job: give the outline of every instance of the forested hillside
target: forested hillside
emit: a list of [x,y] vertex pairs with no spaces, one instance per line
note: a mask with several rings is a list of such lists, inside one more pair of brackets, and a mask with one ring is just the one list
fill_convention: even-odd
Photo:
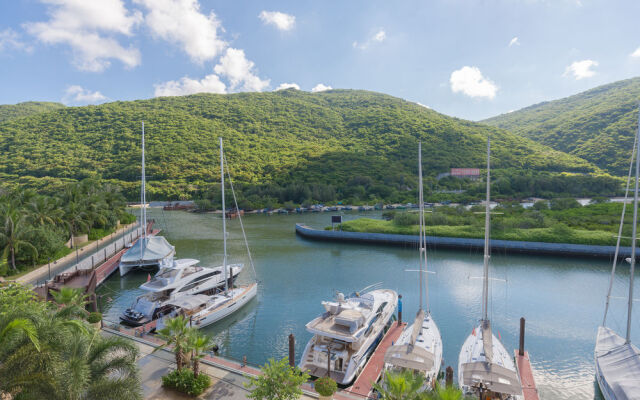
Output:
[[66,107],[62,104],[53,102],[37,102],[31,101],[29,102],[25,102],[12,105],[0,105],[0,122],[12,119],[50,111]]
[[540,103],[520,110],[488,119],[482,122],[505,129],[561,151],[575,155],[592,162],[605,170],[617,175],[625,175],[627,170],[635,131],[638,125],[638,107],[640,100],[640,78],[634,78],[601,86],[573,96],[554,101]]
[[[204,188],[218,181],[218,137],[224,137],[226,156],[235,179],[255,201],[268,197],[276,201],[307,199],[321,201],[340,199],[370,200],[375,198],[403,200],[400,194],[415,188],[417,169],[417,141],[422,139],[426,174],[432,177],[453,167],[484,167],[486,154],[486,137],[492,135],[493,168],[507,180],[505,187],[510,186],[509,177],[519,178],[526,193],[542,190],[563,191],[569,186],[554,184],[550,178],[570,179],[562,172],[599,174],[599,170],[587,161],[549,148],[501,129],[449,117],[413,103],[389,96],[365,91],[336,90],[319,93],[286,90],[268,93],[243,93],[228,95],[204,94],[105,104],[98,106],[74,107],[0,123],[0,173],[3,181],[52,191],[63,182],[98,175],[124,185],[127,198],[136,199],[140,174],[140,122],[145,121],[147,144],[147,170],[150,198],[189,198],[201,196]],[[604,186],[610,191],[618,184],[610,178],[579,175],[576,179],[578,191],[597,192]]]

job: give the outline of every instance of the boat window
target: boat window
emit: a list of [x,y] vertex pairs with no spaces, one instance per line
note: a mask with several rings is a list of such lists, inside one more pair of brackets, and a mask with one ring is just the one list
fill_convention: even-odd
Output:
[[378,313],[382,313],[384,309],[388,303],[389,302],[383,302],[379,307],[377,311],[375,312]]
[[215,272],[208,273],[193,279],[190,283],[186,285],[178,291],[181,292],[186,291],[191,289],[202,283],[213,276],[220,274],[220,271],[213,271]]

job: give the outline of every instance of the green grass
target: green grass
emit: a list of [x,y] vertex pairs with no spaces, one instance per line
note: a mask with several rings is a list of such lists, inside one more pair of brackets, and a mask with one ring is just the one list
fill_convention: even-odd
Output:
[[[494,230],[491,234],[492,239],[497,239],[517,241],[523,241],[596,245],[616,245],[616,240],[611,232],[600,230],[592,230],[569,228],[559,224],[560,228],[556,227],[534,228],[528,229],[514,228],[498,230]],[[360,218],[355,220],[345,222],[341,226],[343,231],[395,234],[418,235],[419,229],[418,225],[406,226],[399,226],[390,221],[379,220],[367,218]],[[445,237],[472,238],[484,238],[484,228],[471,225],[450,226],[446,225],[427,226],[427,235]]]

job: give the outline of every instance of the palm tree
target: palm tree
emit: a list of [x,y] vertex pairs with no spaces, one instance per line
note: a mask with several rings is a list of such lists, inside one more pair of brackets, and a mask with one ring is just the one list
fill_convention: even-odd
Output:
[[21,334],[27,337],[36,349],[38,351],[40,351],[40,345],[35,325],[29,319],[21,318],[16,318],[7,323],[0,331],[0,346],[14,339]]
[[73,288],[63,287],[58,291],[52,291],[51,293],[55,302],[63,307],[56,313],[60,316],[70,317],[77,316],[83,317],[87,315],[86,307],[88,295],[86,295],[81,289]]
[[62,221],[63,210],[59,206],[57,198],[44,196],[36,196],[29,201],[26,205],[28,220],[33,224],[37,226],[52,225],[60,225]]
[[[89,216],[85,203],[75,199],[72,199],[66,203],[64,210],[64,222],[69,230],[73,242],[73,237],[83,230],[88,230],[89,226]],[[75,247],[75,243],[71,244]]]
[[180,315],[174,318],[168,319],[164,328],[156,332],[158,336],[166,342],[152,351],[154,352],[172,344],[174,350],[176,361],[176,369],[181,370],[184,364],[185,352],[188,349],[189,339],[188,333],[190,329],[187,327],[188,321],[184,316]]
[[464,399],[469,400],[473,400],[476,398],[472,396],[465,396],[463,392],[458,388],[454,386],[449,386],[443,387],[437,383],[432,391],[423,393],[420,398],[422,400],[462,400]]
[[213,347],[214,343],[213,339],[211,336],[201,333],[197,328],[189,328],[187,335],[187,350],[191,352],[191,358],[193,374],[197,378],[199,374],[199,367],[200,361],[205,355],[204,351]]
[[37,248],[27,240],[27,235],[32,229],[26,224],[25,215],[20,215],[17,211],[10,209],[5,209],[3,221],[0,221],[0,243],[3,246],[2,255],[4,259],[10,258],[12,270],[16,271],[17,269],[15,261],[16,253],[23,249],[30,250],[36,260],[38,253]]
[[382,384],[374,383],[373,388],[380,393],[381,397],[380,398],[384,400],[416,400],[420,398],[418,393],[424,385],[424,375],[416,374],[406,370],[401,372],[385,372]]

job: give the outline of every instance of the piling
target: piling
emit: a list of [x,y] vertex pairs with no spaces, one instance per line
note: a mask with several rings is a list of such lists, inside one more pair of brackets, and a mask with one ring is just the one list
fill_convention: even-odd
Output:
[[446,387],[451,387],[453,384],[453,368],[450,366],[449,365],[446,369],[445,376]]
[[525,318],[521,316],[520,321],[520,326],[519,347],[519,354],[520,356],[524,356],[524,348],[525,328]]
[[402,296],[400,293],[398,296],[398,325],[401,325],[402,323]]
[[295,365],[295,338],[293,334],[290,334],[288,338],[289,350],[289,365],[293,368]]

